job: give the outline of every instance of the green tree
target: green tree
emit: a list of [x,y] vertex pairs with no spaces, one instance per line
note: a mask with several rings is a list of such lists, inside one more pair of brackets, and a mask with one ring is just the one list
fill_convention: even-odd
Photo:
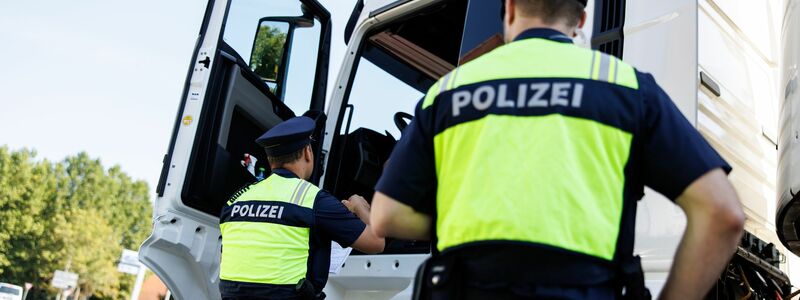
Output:
[[112,298],[119,298],[119,290],[120,278],[115,266],[115,261],[121,252],[123,247],[116,243],[117,238],[110,224],[103,218],[99,210],[86,209],[69,210],[59,217],[57,222],[63,225],[54,228],[54,233],[63,245],[63,253],[67,258],[70,266],[70,271],[79,274],[82,293],[95,294]]
[[126,297],[134,280],[133,276],[116,271],[116,262],[123,248],[136,249],[149,232],[152,211],[146,182],[131,179],[117,165],[106,171],[99,160],[90,158],[87,153],[81,153],[56,163],[45,160],[37,160],[35,151],[28,150],[11,151],[3,145],[0,149],[0,219],[4,225],[0,227],[0,281],[14,283],[33,282],[36,289],[29,295],[29,299],[44,299],[53,295],[56,291],[48,287],[53,273],[70,265],[70,271],[80,274],[79,283],[82,295],[103,299],[114,299]]
[[58,240],[52,234],[53,224],[48,217],[57,196],[57,181],[53,164],[45,160],[34,161],[35,152],[28,150],[11,152],[5,147],[0,147],[0,218],[3,224],[0,228],[0,281],[15,283],[31,282],[37,286],[44,286],[48,276],[42,270],[55,271],[60,256]]

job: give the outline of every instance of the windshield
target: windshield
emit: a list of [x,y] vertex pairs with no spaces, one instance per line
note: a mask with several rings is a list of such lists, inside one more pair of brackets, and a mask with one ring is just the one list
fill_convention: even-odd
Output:
[[19,296],[21,292],[21,290],[20,289],[4,286],[0,286],[0,294],[11,294],[9,295]]

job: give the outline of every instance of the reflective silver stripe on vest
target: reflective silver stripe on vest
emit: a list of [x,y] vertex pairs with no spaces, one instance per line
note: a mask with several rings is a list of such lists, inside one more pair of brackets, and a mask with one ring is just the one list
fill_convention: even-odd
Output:
[[450,72],[453,74],[449,84],[447,85],[449,86],[448,90],[452,89],[456,87],[456,83],[458,79],[458,73],[460,68],[458,67],[457,67]]
[[597,80],[602,81],[608,82],[609,80],[610,55],[601,54],[600,65],[599,73],[598,76]]
[[298,205],[302,206],[304,202],[307,193],[312,189],[310,188],[312,184],[307,182],[306,182],[307,184],[304,191],[300,197],[299,200]]
[[295,198],[296,200],[296,195],[298,191],[298,190],[302,185],[304,181],[300,181],[296,186],[290,198],[293,202]]
[[439,93],[441,94],[445,92],[447,90],[448,82],[453,72],[448,72],[444,77],[440,85],[440,89]]
[[302,181],[299,185],[299,188],[296,192],[291,203],[300,205],[299,204],[302,200],[303,197],[307,191],[309,186],[310,186],[310,183],[306,181]]

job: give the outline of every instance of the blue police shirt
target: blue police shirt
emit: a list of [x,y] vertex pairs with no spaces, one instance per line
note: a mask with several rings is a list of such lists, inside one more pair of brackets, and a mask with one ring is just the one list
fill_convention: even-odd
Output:
[[[706,173],[718,167],[729,173],[731,168],[690,123],[656,82],[652,75],[636,71],[639,89],[628,91],[637,94],[639,116],[626,115],[608,116],[601,117],[633,120],[635,130],[628,164],[625,170],[625,183],[622,218],[615,260],[632,255],[634,234],[636,201],[643,197],[645,185],[672,199],[676,199],[691,183]],[[409,206],[417,211],[435,217],[437,180],[434,154],[433,139],[437,132],[436,125],[442,117],[430,106],[423,109],[421,100],[416,108],[414,118],[403,132],[389,159],[385,170],[375,189]],[[506,243],[484,247],[472,246],[459,250],[469,264],[465,269],[475,269],[475,276],[486,282],[492,282],[496,274],[508,273],[507,267],[542,271],[526,274],[532,282],[561,283],[565,282],[595,284],[608,280],[614,276],[612,267],[580,257],[574,257],[552,248],[542,247],[534,248]],[[548,29],[532,29],[522,33],[517,39],[541,38],[564,43],[571,43],[570,39],[559,32]],[[600,85],[591,93],[604,93]]]
[[[329,272],[331,251],[331,242],[335,241],[343,247],[350,247],[358,238],[367,226],[344,206],[341,201],[325,190],[320,190],[315,199],[313,210],[314,214],[314,224],[311,229],[309,243],[308,271],[306,278],[310,280],[318,292],[323,289],[327,281]],[[221,280],[220,285],[223,297],[250,297],[276,299],[294,299],[295,295],[294,286],[289,286],[236,282]],[[274,169],[272,174],[288,178],[299,178],[293,173],[285,169]]]

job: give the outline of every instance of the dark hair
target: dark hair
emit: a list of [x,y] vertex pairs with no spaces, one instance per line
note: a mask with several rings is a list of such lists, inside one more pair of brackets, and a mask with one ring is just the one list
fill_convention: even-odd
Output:
[[287,154],[276,156],[267,156],[267,159],[270,165],[278,167],[282,166],[286,164],[289,164],[298,160],[303,156],[303,151],[309,146],[305,146],[297,151]]
[[545,23],[552,24],[561,21],[565,22],[569,26],[577,26],[581,18],[585,8],[581,3],[575,0],[516,0],[517,9],[524,16],[541,18]]

